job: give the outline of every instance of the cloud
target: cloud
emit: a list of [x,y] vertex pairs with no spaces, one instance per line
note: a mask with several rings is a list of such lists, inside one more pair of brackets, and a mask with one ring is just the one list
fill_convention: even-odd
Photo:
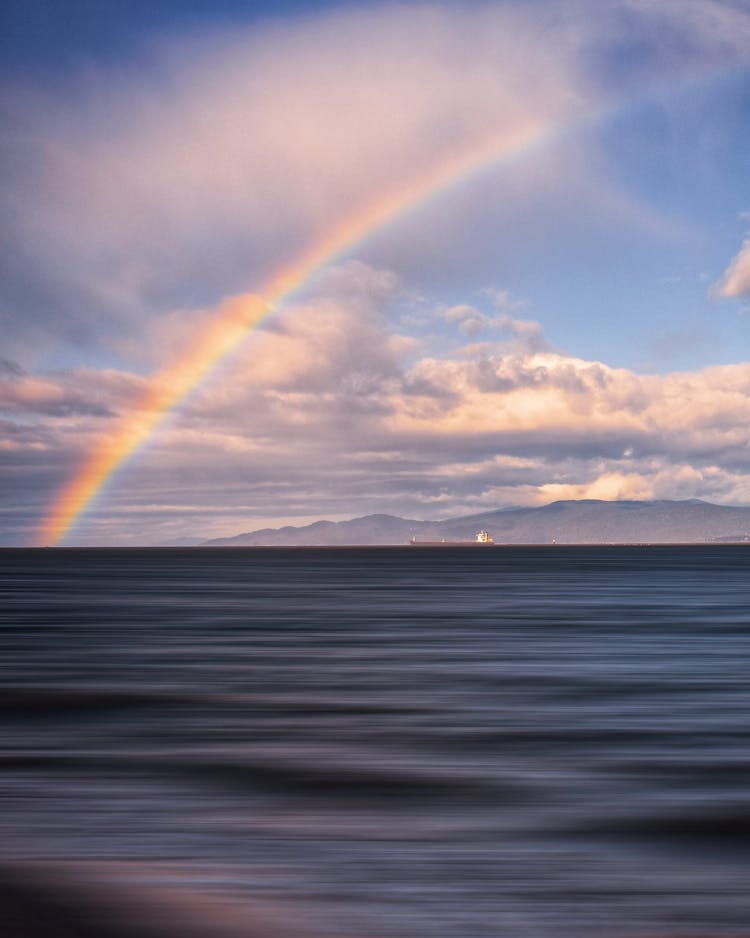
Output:
[[455,448],[537,455],[550,459],[618,455],[630,449],[642,455],[679,459],[734,458],[749,463],[746,452],[750,439],[750,365],[719,366],[690,373],[643,375],[554,352],[501,357],[493,356],[472,361],[424,359],[412,370],[424,378],[422,388],[440,387],[440,395],[404,396],[393,409],[393,429],[406,438],[418,439],[426,446],[439,437],[443,446],[451,439]]
[[0,412],[12,413],[16,419],[26,419],[38,417],[69,417],[79,415],[99,417],[114,417],[119,409],[133,403],[142,392],[144,381],[137,376],[112,370],[76,369],[70,372],[40,376],[29,375],[19,371],[12,373],[6,378],[0,377]]
[[[548,4],[543,16],[515,5],[396,5],[335,11],[293,20],[153,43],[129,66],[90,69],[46,88],[9,85],[3,102],[8,128],[0,204],[13,223],[0,310],[20,351],[57,342],[92,347],[107,332],[131,340],[148,320],[176,309],[209,306],[224,296],[259,289],[270,274],[331,230],[357,207],[407,188],[459,154],[470,153],[491,138],[513,137],[526,127],[562,125],[602,100],[601,74],[589,75],[580,67],[595,46],[604,56],[615,47],[624,21],[649,78],[671,80],[677,66],[686,72],[731,56],[730,41],[742,36],[743,14],[709,3],[669,6],[656,12],[652,4],[622,2],[605,11],[600,4]],[[555,186],[565,193],[593,175],[592,162],[566,160],[559,155],[519,188],[519,181],[497,173],[483,184],[505,211],[534,202],[544,212]],[[467,238],[469,205],[457,198],[432,233],[447,256],[477,256],[482,234]],[[388,265],[436,265],[430,237],[410,238],[393,228],[379,243]],[[675,37],[667,69],[660,62],[652,26],[655,19]]]
[[0,375],[19,377],[25,373],[18,363],[8,359],[0,358]]
[[[471,304],[461,304],[438,308],[437,315],[468,337],[481,340],[463,346],[462,355],[472,359],[486,359],[493,355],[505,357],[549,350],[550,346],[544,335],[541,324],[533,320],[517,318],[512,314],[527,307],[527,301],[513,298],[509,292],[491,288],[482,291],[491,301],[496,312],[487,314]],[[478,366],[487,374],[486,361]]]
[[259,287],[266,277],[360,206],[407,187],[447,161],[519,127],[555,120],[575,106],[563,61],[517,12],[477,9],[425,7],[348,11],[155,46],[131,69],[90,72],[43,92],[14,88],[4,103],[11,116],[10,181],[1,196],[19,232],[14,241],[16,283],[9,307],[31,306],[40,320],[47,309],[58,331],[70,320],[95,333],[97,317],[105,316],[125,330],[152,310],[215,302],[220,296]]
[[734,258],[725,272],[721,281],[717,284],[715,289],[718,296],[725,298],[737,298],[750,295],[750,239],[746,239],[740,251]]
[[[722,502],[748,500],[750,490],[750,363],[659,375],[642,374],[531,345],[464,346],[441,356],[429,355],[414,336],[395,334],[389,310],[402,300],[398,280],[390,273],[351,263],[331,272],[312,294],[265,329],[258,330],[210,380],[199,388],[130,466],[116,477],[106,500],[82,529],[83,539],[143,540],[147,530],[151,539],[236,533],[242,529],[317,517],[341,518],[378,510],[429,518],[513,504],[539,504],[559,498],[703,497]],[[34,479],[37,494],[30,504],[40,512],[82,453],[107,436],[118,415],[129,414],[141,398],[145,379],[126,372],[78,370],[42,376],[12,375],[0,387],[4,412],[5,472]],[[197,506],[180,515],[174,506]],[[148,515],[144,506],[164,506]]]

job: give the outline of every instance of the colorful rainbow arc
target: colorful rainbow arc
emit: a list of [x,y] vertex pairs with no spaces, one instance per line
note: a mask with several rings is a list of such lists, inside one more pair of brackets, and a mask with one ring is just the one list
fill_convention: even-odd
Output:
[[59,494],[39,529],[39,544],[59,544],[117,469],[151,436],[158,425],[259,322],[306,284],[314,274],[357,246],[370,235],[422,203],[486,169],[497,167],[576,130],[594,125],[635,105],[660,99],[664,94],[747,74],[747,63],[730,63],[691,75],[604,106],[568,116],[564,122],[532,121],[489,138],[440,164],[429,172],[393,190],[344,219],[289,266],[272,278],[258,295],[242,295],[228,299],[219,306],[210,323],[194,337],[186,352],[176,361],[155,373],[130,416],[123,417],[114,429],[86,458],[76,473]]
[[276,274],[259,295],[245,294],[228,299],[219,306],[210,323],[194,337],[188,349],[178,360],[158,371],[149,379],[147,389],[128,416],[123,417],[112,432],[91,452],[59,495],[39,529],[38,542],[47,545],[59,544],[117,469],[148,440],[163,418],[183,400],[229,352],[235,349],[256,325],[307,283],[314,274],[353,248],[371,234],[435,194],[461,182],[465,177],[527,152],[553,135],[558,125],[530,122],[458,155],[417,180],[394,190],[339,223],[288,267]]

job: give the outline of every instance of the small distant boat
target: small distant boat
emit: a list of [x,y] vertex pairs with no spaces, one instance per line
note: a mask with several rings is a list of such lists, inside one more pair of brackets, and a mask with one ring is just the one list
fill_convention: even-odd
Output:
[[455,540],[443,539],[435,541],[433,540],[420,540],[415,537],[410,538],[409,543],[412,546],[427,547],[458,547],[494,546],[494,542],[492,538],[486,530],[481,530],[473,540]]

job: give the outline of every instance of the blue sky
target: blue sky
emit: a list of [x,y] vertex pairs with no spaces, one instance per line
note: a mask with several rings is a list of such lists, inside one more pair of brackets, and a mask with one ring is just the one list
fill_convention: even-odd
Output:
[[28,0],[28,2],[4,5],[2,13],[2,43],[3,61],[15,70],[30,73],[77,67],[93,61],[108,63],[118,59],[125,61],[138,52],[144,43],[166,36],[191,34],[216,28],[251,25],[289,16],[301,16],[343,4],[306,3],[299,0],[277,0],[273,3],[256,3],[243,0],[173,0],[167,3],[156,0],[128,0],[127,4],[112,0]]
[[2,17],[4,274],[0,291],[3,342],[0,378],[0,543],[26,543],[90,454],[110,444],[120,420],[141,407],[154,373],[177,359],[228,297],[255,292],[355,211],[436,172],[489,138],[522,139],[532,124],[545,129],[540,141],[442,186],[337,256],[209,375],[115,476],[70,534],[68,543],[150,543],[378,511],[429,517],[571,497],[701,497],[725,503],[750,503],[746,464],[750,396],[750,7],[722,0],[421,4],[31,2],[4,7]]

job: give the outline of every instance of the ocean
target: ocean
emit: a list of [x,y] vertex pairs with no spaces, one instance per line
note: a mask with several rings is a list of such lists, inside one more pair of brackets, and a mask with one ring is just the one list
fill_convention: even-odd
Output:
[[2,727],[0,762],[0,933],[5,938],[119,936],[348,936],[352,938],[715,938],[750,934],[750,545],[699,546],[285,549],[57,549],[0,551],[0,639]]

